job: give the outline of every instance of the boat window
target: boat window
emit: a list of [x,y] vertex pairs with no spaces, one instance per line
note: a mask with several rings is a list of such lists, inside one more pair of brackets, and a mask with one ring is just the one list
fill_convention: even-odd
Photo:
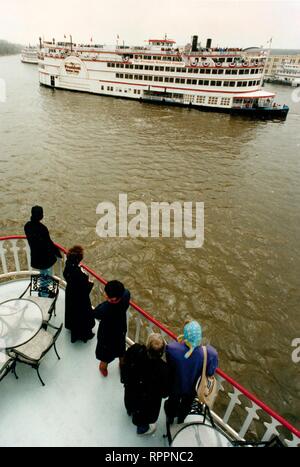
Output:
[[205,72],[206,74],[210,74],[211,73],[211,69],[206,69]]
[[223,74],[224,72],[224,70],[222,69],[218,69],[218,74]]

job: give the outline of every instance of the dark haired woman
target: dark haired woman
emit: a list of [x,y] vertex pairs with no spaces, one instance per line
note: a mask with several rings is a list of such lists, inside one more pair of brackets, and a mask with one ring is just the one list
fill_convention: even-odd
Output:
[[91,303],[89,295],[94,283],[89,281],[88,275],[83,271],[79,265],[83,258],[83,248],[77,244],[68,250],[66,265],[63,274],[67,283],[65,295],[65,327],[71,331],[71,342],[73,343],[79,340],[86,342],[94,336],[92,329],[95,324]]

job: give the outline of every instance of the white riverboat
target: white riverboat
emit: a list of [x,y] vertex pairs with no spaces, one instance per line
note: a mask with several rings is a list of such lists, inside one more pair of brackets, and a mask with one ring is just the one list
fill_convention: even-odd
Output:
[[34,64],[38,64],[38,48],[33,46],[32,46],[28,45],[30,46],[24,48],[21,52],[21,60],[23,63]]
[[275,94],[267,91],[262,88],[267,52],[259,49],[221,48],[211,48],[211,39],[208,39],[205,48],[198,46],[198,36],[193,36],[192,44],[182,47],[177,47],[175,41],[170,39],[150,39],[147,46],[131,47],[117,45],[110,47],[99,45],[85,45],[68,42],[44,42],[40,53],[39,72],[40,84],[49,87],[138,100],[145,102],[193,107],[200,110],[224,112],[264,118],[286,118],[289,108],[285,105],[280,105],[274,102]]
[[[152,436],[138,436],[126,412],[123,401],[123,388],[120,382],[119,369],[116,361],[109,365],[109,378],[103,378],[98,372],[98,363],[95,358],[95,341],[71,344],[69,332],[63,329],[58,338],[56,344],[61,360],[51,350],[42,360],[40,372],[45,383],[43,388],[33,369],[18,361],[16,365],[17,380],[12,372],[5,372],[6,360],[10,351],[4,350],[5,333],[10,330],[0,316],[0,358],[1,401],[0,446],[46,446],[167,447],[165,416],[162,409],[157,426],[157,431]],[[195,432],[195,421],[202,422],[202,416],[198,414],[191,414],[179,433],[186,435],[181,439],[185,447],[200,445],[232,445],[249,439],[264,442],[277,438],[287,447],[300,446],[300,431],[222,371],[217,369],[218,395],[211,412],[214,429],[210,426],[206,429],[201,425],[200,435]],[[0,237],[0,305],[14,299],[16,303],[30,282],[30,276],[35,273],[30,266],[30,253],[27,241],[23,236]],[[161,332],[167,342],[176,338],[175,334],[132,301],[128,314],[128,325],[127,344],[130,345],[134,342],[144,342],[150,332]],[[56,307],[56,315],[51,320],[51,324],[59,327],[64,319],[64,292],[65,284],[62,273],[65,256],[62,262],[56,263],[54,272],[60,286]],[[107,282],[91,269],[83,265],[95,283],[92,299],[95,305],[101,300],[101,286]],[[39,351],[35,336],[29,343],[35,340],[35,345],[28,345],[36,355]],[[28,294],[22,297],[27,301],[33,299]],[[66,250],[58,245],[64,256]],[[183,444],[174,442],[173,446],[179,446]],[[201,438],[204,429],[205,437]],[[45,335],[43,328],[40,332]]]
[[296,64],[288,62],[286,62],[277,68],[274,78],[274,81],[279,83],[288,84],[293,86],[296,87],[300,85],[300,64]]

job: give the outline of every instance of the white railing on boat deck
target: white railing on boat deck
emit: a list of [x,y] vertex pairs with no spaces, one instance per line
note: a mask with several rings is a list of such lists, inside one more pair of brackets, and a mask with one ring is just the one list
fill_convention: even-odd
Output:
[[[236,440],[253,440],[268,441],[274,436],[279,436],[285,445],[289,447],[300,446],[300,431],[221,370],[217,368],[217,376],[219,392],[212,412],[215,422],[225,430]],[[0,283],[19,278],[28,277],[33,271],[30,265],[30,253],[27,241],[24,236],[11,236],[7,237],[0,237]],[[144,342],[148,334],[154,331],[162,333],[166,341],[176,339],[176,335],[132,301],[128,314],[128,343],[139,342]],[[99,287],[94,287],[94,304],[99,303],[102,292],[101,285],[105,285],[106,281],[87,266],[82,265],[85,270],[96,279]],[[64,254],[63,261],[59,261],[55,264],[54,273],[64,288],[65,284],[63,278],[63,268],[66,250],[62,246],[57,245]]]

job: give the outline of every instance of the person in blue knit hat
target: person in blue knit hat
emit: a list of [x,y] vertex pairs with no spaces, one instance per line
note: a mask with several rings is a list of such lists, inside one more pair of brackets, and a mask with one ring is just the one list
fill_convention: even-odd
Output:
[[[178,341],[169,343],[166,348],[166,357],[169,368],[170,378],[170,395],[164,406],[168,422],[173,423],[175,417],[178,417],[178,423],[182,423],[189,412],[193,401],[196,395],[195,387],[198,379],[202,375],[203,357],[203,350],[201,345],[202,339],[202,327],[197,321],[191,320],[185,323],[183,331],[183,335],[178,337]],[[212,376],[218,366],[218,354],[214,347],[207,345],[207,368],[206,372],[207,376]]]

